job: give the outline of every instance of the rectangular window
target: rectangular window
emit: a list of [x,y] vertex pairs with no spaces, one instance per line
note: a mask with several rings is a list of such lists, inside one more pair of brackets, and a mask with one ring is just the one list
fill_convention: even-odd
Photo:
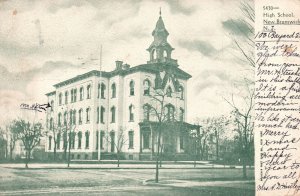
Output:
[[101,132],[100,139],[100,145],[101,149],[104,149],[104,138],[105,134],[102,130]]
[[115,112],[115,107],[112,107],[111,110],[111,123],[115,123],[115,116],[116,110]]
[[60,144],[61,136],[59,132],[57,135],[56,143],[57,145],[57,149],[60,149]]
[[99,122],[99,116],[100,112],[99,111],[99,107],[97,107],[97,112],[96,119],[97,125]]
[[184,137],[182,133],[180,136],[180,148],[181,150],[184,149]]
[[134,145],[133,140],[134,142],[134,136],[133,131],[129,131],[129,148],[133,148],[133,143]]
[[114,149],[115,141],[115,133],[113,132],[111,132],[110,136],[111,138],[111,142],[110,140],[111,146],[111,152],[114,152],[115,147]]
[[51,150],[52,136],[49,136],[49,143],[48,150]]
[[149,149],[150,147],[150,142],[149,144],[150,138],[150,133],[148,132],[144,132],[143,135],[143,148],[145,149]]
[[104,116],[105,108],[103,107],[101,107],[100,116],[100,120],[103,125],[104,123]]

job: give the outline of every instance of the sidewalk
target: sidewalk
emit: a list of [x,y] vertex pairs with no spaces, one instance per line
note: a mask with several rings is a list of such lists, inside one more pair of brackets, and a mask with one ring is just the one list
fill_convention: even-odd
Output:
[[[73,163],[71,162],[69,168],[68,168],[66,163],[29,163],[29,167],[28,169],[154,169],[155,167],[155,163],[154,163],[148,164],[150,163],[136,164],[120,163],[120,168],[119,166],[118,168],[116,163],[112,164],[113,163],[83,164]],[[226,165],[227,166],[222,165],[204,164],[198,164],[198,162],[195,168],[193,164],[180,163],[172,164],[163,162],[161,167],[159,168],[162,169],[214,169],[212,168],[219,169],[229,169],[229,168],[233,169],[232,166]],[[25,164],[23,163],[6,163],[4,164],[0,164],[0,167],[16,169],[25,169]],[[241,168],[241,166],[235,166],[235,168]]]
[[249,190],[253,190],[253,188],[255,181],[253,180],[246,180],[240,181],[242,180],[220,181],[199,181],[183,180],[179,180],[176,179],[172,180],[160,180],[159,183],[156,183],[152,180],[147,180],[143,182],[144,185],[157,186],[157,185],[162,186],[166,186],[179,187],[183,188],[184,187],[217,187],[215,186],[222,187],[228,187],[241,188]]

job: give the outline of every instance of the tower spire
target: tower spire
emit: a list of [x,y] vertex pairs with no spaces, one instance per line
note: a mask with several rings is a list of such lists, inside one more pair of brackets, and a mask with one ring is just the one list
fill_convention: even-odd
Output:
[[161,16],[161,6],[159,9],[159,17],[156,23],[155,28],[152,32],[152,35],[154,39],[150,46],[149,46],[147,50],[149,51],[150,55],[150,59],[149,63],[166,62],[176,65],[177,65],[177,63],[175,59],[174,61],[171,57],[172,50],[174,50],[170,44],[168,43],[167,38],[169,34],[165,27],[163,20]]

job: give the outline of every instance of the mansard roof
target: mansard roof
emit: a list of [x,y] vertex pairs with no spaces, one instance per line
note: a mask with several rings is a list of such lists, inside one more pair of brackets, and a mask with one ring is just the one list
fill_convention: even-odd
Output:
[[[124,76],[133,73],[139,72],[143,72],[157,74],[161,71],[165,70],[167,72],[171,72],[176,78],[186,80],[192,77],[192,76],[184,71],[177,67],[161,63],[156,63],[152,64],[143,64],[129,68],[125,69],[116,69],[110,72],[101,71],[101,77],[108,78],[110,78],[118,75],[120,76]],[[54,85],[56,88],[64,86],[93,76],[100,77],[100,71],[96,70],[93,70],[86,73],[82,74],[61,82]]]

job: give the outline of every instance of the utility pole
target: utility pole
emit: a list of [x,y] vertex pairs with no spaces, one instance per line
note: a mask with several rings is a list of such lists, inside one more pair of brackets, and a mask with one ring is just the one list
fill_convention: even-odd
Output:
[[[98,159],[99,163],[101,159],[101,143],[100,145],[101,139],[101,122],[99,122],[98,139]],[[100,56],[99,60],[100,76],[99,81],[101,81],[102,75],[102,45],[100,45]],[[99,93],[98,91],[99,99],[99,111],[98,115],[101,115],[101,93],[102,89],[101,89],[102,87],[101,82],[99,82],[100,86]],[[97,119],[99,119],[99,116],[97,116]]]

